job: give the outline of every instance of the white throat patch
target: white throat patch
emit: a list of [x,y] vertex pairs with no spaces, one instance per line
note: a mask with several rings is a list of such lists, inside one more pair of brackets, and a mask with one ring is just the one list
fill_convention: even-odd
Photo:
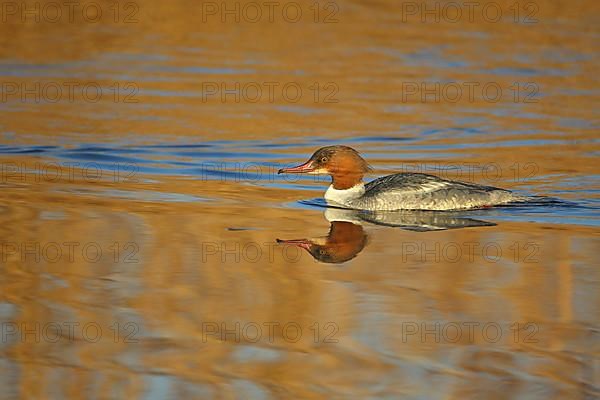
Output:
[[324,198],[328,203],[347,206],[351,206],[352,201],[362,196],[365,192],[365,188],[364,183],[360,183],[348,189],[335,189],[331,184],[325,193]]

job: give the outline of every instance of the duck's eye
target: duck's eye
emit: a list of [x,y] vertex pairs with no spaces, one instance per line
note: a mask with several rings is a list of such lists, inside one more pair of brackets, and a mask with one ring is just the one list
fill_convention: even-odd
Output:
[[325,250],[320,249],[319,251],[319,255],[325,255],[326,254]]
[[323,157],[319,160],[323,163],[325,163],[329,160],[328,159],[327,157]]

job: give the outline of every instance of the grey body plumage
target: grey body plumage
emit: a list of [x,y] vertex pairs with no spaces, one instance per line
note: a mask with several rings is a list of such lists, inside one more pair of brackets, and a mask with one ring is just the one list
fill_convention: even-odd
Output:
[[456,181],[451,181],[432,175],[417,173],[399,173],[376,179],[366,184],[364,194],[353,199],[349,198],[342,205],[352,208],[367,210],[396,210],[401,209],[424,210],[448,210],[477,208],[522,200],[521,196],[516,196],[510,191],[494,187]]

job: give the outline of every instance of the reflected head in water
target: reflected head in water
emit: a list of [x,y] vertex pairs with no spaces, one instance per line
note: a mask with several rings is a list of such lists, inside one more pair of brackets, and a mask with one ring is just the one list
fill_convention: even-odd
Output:
[[327,237],[309,239],[277,240],[277,243],[297,246],[306,250],[317,260],[326,263],[342,263],[353,259],[365,246],[367,242],[367,236],[361,225],[345,221],[331,221],[330,230]]

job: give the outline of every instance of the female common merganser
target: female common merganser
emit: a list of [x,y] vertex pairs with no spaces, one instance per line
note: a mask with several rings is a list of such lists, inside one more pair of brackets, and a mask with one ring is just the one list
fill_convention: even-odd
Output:
[[307,162],[296,167],[279,169],[278,173],[330,174],[332,181],[324,196],[328,204],[339,207],[363,210],[377,211],[409,209],[414,210],[450,210],[479,208],[525,200],[525,198],[514,194],[507,190],[493,187],[448,180],[432,175],[420,173],[399,173],[375,179],[365,185],[362,180],[364,176],[370,169],[366,161],[353,148],[346,146],[327,146],[317,150]]

